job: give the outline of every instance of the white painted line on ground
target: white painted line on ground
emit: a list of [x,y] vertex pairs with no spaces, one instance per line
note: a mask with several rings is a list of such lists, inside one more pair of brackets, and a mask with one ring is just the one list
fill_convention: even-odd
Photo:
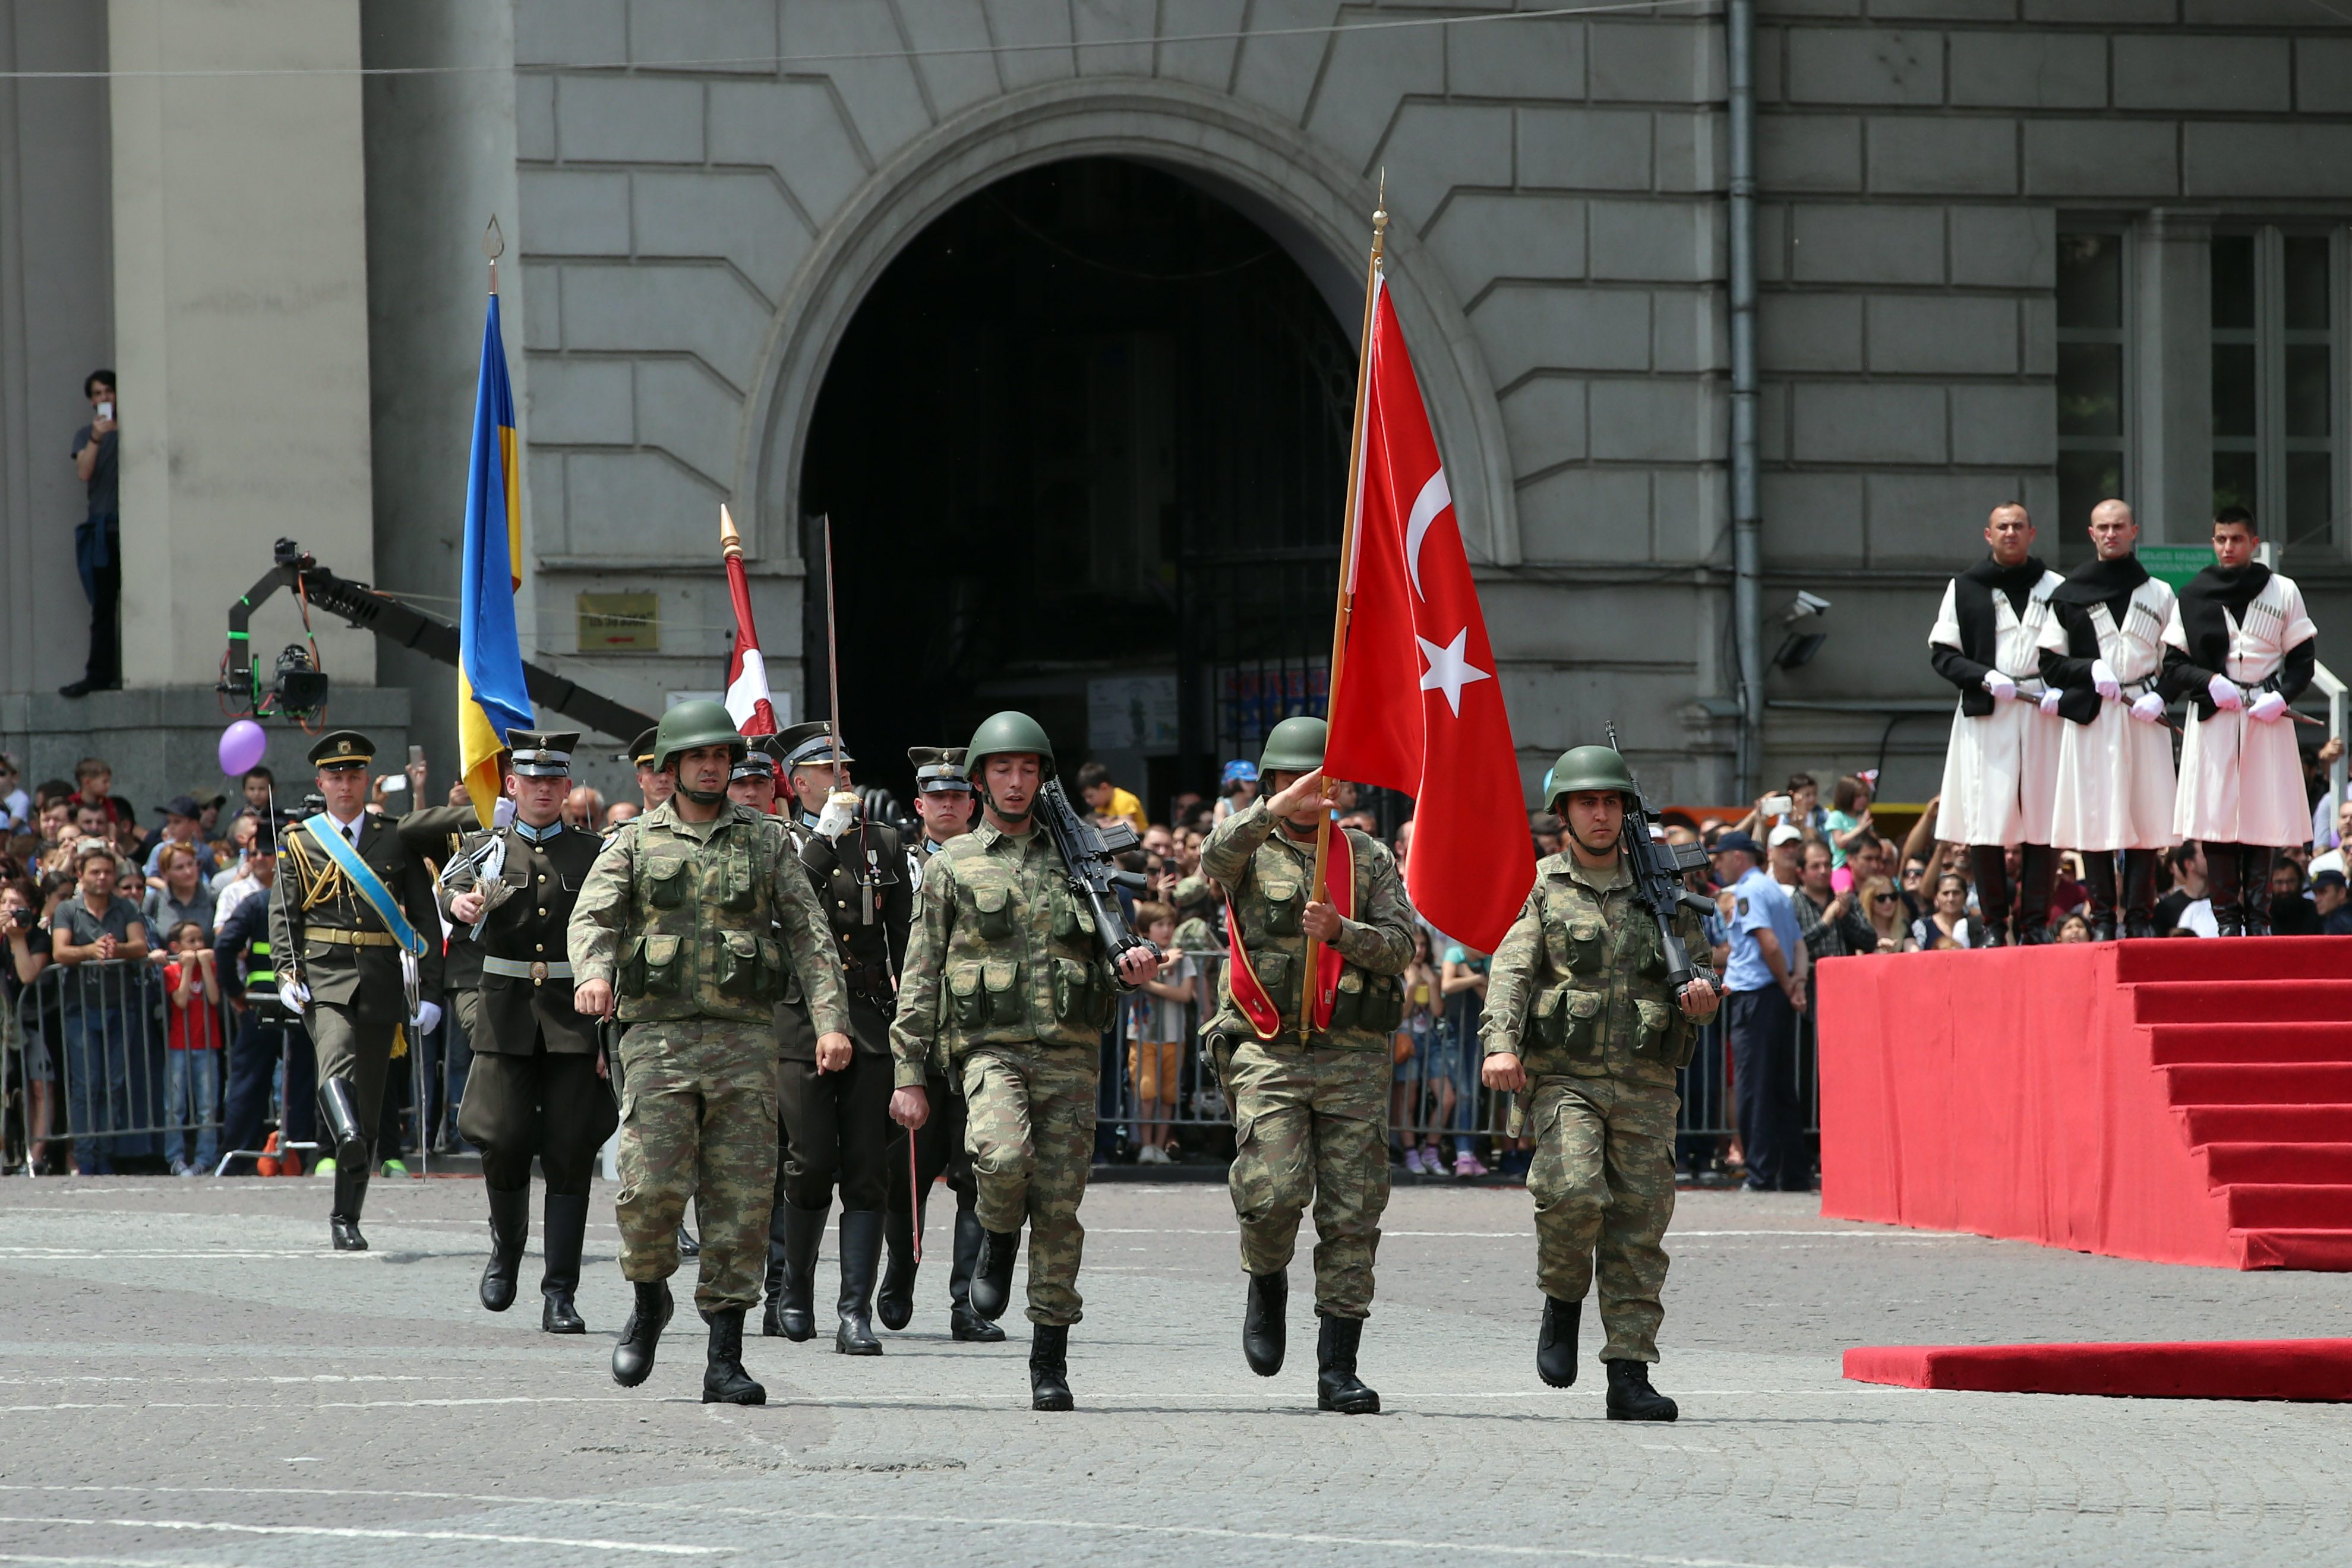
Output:
[[89,1518],[46,1518],[0,1516],[0,1524],[100,1527],[353,1540],[446,1541],[493,1544],[529,1545],[686,1556],[731,1554],[738,1548],[578,1538],[556,1538],[439,1530],[248,1524],[220,1521],[166,1520],[110,1520]]
[[110,1411],[130,1413],[173,1409],[219,1409],[300,1411],[343,1409],[423,1408],[589,1403],[642,1403],[627,1396],[520,1396],[464,1398],[424,1398],[410,1400],[354,1401],[324,1401],[302,1406],[228,1401],[208,1402],[142,1401],[135,1403],[64,1402],[47,1405],[18,1405],[0,1406],[0,1413],[34,1413],[61,1411]]
[[0,1552],[0,1563],[72,1565],[76,1568],[243,1568],[243,1565],[222,1563],[213,1559],[139,1558],[89,1555],[65,1556]]

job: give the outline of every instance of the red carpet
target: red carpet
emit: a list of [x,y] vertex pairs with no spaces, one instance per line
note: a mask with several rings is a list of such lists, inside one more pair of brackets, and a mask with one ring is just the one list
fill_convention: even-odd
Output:
[[2232,1267],[2352,1270],[2352,938],[2188,938],[1829,960],[1817,967],[1824,1215],[2018,1239],[2120,1257]]
[[2352,1339],[2156,1343],[2102,1343],[1986,1346],[1887,1346],[1854,1348],[1844,1353],[1843,1375],[1847,1379],[1923,1388],[2147,1397],[2352,1401]]

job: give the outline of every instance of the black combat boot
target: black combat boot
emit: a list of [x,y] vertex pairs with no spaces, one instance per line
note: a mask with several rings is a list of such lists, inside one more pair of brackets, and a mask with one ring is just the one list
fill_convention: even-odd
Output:
[[1606,1416],[1611,1420],[1674,1422],[1677,1417],[1679,1409],[1673,1399],[1658,1393],[1649,1383],[1645,1364],[1633,1361],[1611,1361],[1604,1363],[1607,1372]]
[[1581,1302],[1546,1296],[1538,1347],[1538,1369],[1541,1380],[1549,1386],[1565,1388],[1574,1385],[1578,1373],[1577,1354]]
[[704,1404],[721,1403],[749,1406],[764,1405],[765,1388],[750,1375],[742,1363],[742,1338],[746,1308],[731,1307],[703,1314],[709,1328],[708,1357],[701,1398]]
[[1068,1411],[1074,1408],[1074,1399],[1067,1382],[1066,1350],[1068,1329],[1066,1325],[1034,1324],[1029,1364],[1033,1393],[1033,1409],[1039,1411]]
[[893,1210],[887,1211],[884,1228],[885,1259],[881,1279],[875,1299],[876,1314],[884,1327],[894,1332],[904,1330],[911,1320],[918,1266],[914,1254],[914,1232],[923,1218],[919,1208],[909,1218]]
[[2016,903],[2017,942],[2021,945],[2044,945],[2055,940],[2050,926],[2050,912],[2058,864],[2057,853],[2051,846],[2030,843],[2022,846]]
[[2158,851],[2144,849],[2129,849],[2123,852],[2123,936],[2129,938],[2148,938],[2156,936],[2154,922]]
[[840,1291],[837,1304],[836,1353],[856,1355],[880,1355],[884,1350],[870,1323],[871,1301],[882,1244],[883,1211],[843,1211],[840,1223]]
[[612,1374],[616,1384],[634,1387],[644,1383],[654,1366],[659,1340],[673,1313],[674,1304],[667,1281],[635,1283],[635,1306],[612,1354]]
[[520,1264],[528,1241],[530,1190],[527,1186],[513,1190],[488,1189],[492,1248],[479,1281],[478,1295],[484,1309],[499,1313],[509,1309],[515,1298]]
[[339,1160],[333,1178],[333,1204],[330,1218],[331,1238],[333,1249],[342,1251],[365,1251],[370,1249],[359,1227],[371,1172],[370,1150],[363,1143],[357,1161]]
[[1990,947],[2009,945],[2011,894],[2003,847],[1997,845],[1971,845],[1969,851],[1980,914],[1985,929],[1985,946]]
[[1354,1415],[1378,1413],[1381,1407],[1379,1396],[1357,1376],[1357,1357],[1364,1320],[1319,1314],[1318,1401],[1319,1409]]
[[2117,934],[2117,883],[2116,861],[2113,852],[2102,851],[2085,851],[2084,854],[2085,883],[2088,894],[2087,916],[2092,940],[2101,942],[2114,940]]
[[2242,877],[2243,867],[2242,846],[2232,843],[2207,842],[2202,845],[2206,863],[2210,907],[2221,937],[2244,936],[2247,933]]
[[542,1240],[544,1261],[542,1282],[542,1331],[552,1333],[578,1334],[586,1333],[586,1326],[577,1311],[575,1301],[589,1203],[589,1195],[546,1194],[543,1202]]
[[677,1229],[676,1245],[678,1255],[681,1259],[695,1259],[700,1256],[700,1248],[698,1239],[691,1230],[681,1221]]
[[974,1209],[960,1207],[956,1214],[949,1279],[951,1334],[955,1341],[970,1343],[1001,1343],[1006,1337],[1003,1330],[994,1322],[982,1316],[971,1306],[971,1284],[982,1247],[984,1233]]
[[1017,1257],[1020,1239],[1020,1229],[1003,1233],[986,1230],[983,1226],[981,1251],[968,1293],[971,1308],[982,1318],[992,1322],[1002,1317],[1009,1303],[1013,1272]]
[[782,1264],[779,1291],[771,1298],[763,1324],[763,1333],[803,1343],[814,1335],[814,1270],[831,1207],[805,1210],[780,1200],[775,1211],[782,1215]]
[[1243,1338],[1245,1361],[1252,1371],[1263,1377],[1276,1376],[1285,1362],[1286,1347],[1287,1286],[1287,1270],[1249,1275]]

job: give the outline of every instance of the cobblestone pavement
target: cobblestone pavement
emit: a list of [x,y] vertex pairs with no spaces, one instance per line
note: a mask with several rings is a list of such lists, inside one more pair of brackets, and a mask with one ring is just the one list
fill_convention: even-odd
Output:
[[1103,1186],[1087,1198],[1087,1320],[1071,1333],[1072,1416],[1027,1410],[1024,1333],[1000,1347],[957,1346],[944,1335],[944,1204],[936,1207],[916,1322],[877,1361],[755,1337],[746,1358],[772,1402],[751,1411],[699,1405],[700,1326],[682,1312],[644,1389],[618,1389],[605,1367],[625,1307],[605,1186],[589,1235],[585,1339],[538,1333],[536,1236],[517,1308],[493,1317],[473,1300],[486,1232],[475,1182],[377,1183],[363,1256],[327,1251],[321,1183],[157,1181],[10,1182],[0,1202],[0,1562],[110,1564],[821,1563],[1400,1563],[1463,1561],[1867,1567],[1932,1563],[2344,1562],[2352,1549],[2352,1408],[1933,1394],[1842,1383],[1838,1353],[1857,1343],[2352,1335],[2344,1276],[2236,1273],[2116,1261],[2014,1244],[1825,1221],[1800,1197],[1685,1194],[1675,1232],[1659,1385],[1683,1402],[1677,1426],[1606,1423],[1597,1365],[1565,1393],[1534,1377],[1533,1233],[1523,1191],[1408,1188],[1391,1205],[1362,1368],[1387,1405],[1375,1418],[1317,1414],[1305,1255],[1294,1266],[1291,1364],[1265,1382],[1239,1356],[1240,1283],[1228,1198],[1214,1186]]

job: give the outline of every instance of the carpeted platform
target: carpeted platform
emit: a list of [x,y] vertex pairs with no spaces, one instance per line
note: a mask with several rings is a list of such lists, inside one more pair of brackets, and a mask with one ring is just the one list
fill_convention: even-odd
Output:
[[2095,1343],[1985,1346],[1881,1346],[1851,1348],[1843,1357],[1843,1376],[1849,1380],[1948,1390],[2085,1395],[2125,1397],[2352,1401],[2352,1339],[2152,1343]]

